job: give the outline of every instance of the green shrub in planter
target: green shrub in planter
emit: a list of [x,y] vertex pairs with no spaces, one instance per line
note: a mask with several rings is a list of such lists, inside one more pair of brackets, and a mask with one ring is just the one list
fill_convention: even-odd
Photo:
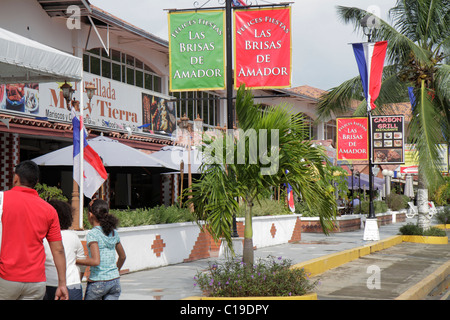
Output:
[[300,296],[312,291],[317,284],[317,281],[311,282],[308,278],[304,269],[291,268],[292,264],[290,260],[270,256],[266,259],[261,259],[251,267],[247,266],[239,259],[231,259],[222,264],[210,263],[209,268],[204,272],[199,272],[194,279],[196,283],[205,295],[213,297],[235,297]]
[[408,207],[408,201],[410,201],[410,199],[406,196],[395,193],[390,193],[386,198],[387,206],[393,211],[400,211],[398,210],[404,209]]
[[406,225],[402,226],[399,230],[402,236],[403,235],[407,235],[426,236],[432,236],[443,237],[447,236],[445,231],[435,227],[431,227],[427,230],[424,231],[423,228],[420,227],[416,224],[409,223]]
[[[387,211],[387,204],[383,201],[373,201],[374,209],[374,213],[383,213]],[[361,204],[361,211],[359,210],[360,206],[359,205],[354,208],[354,213],[356,214],[360,213],[364,214],[368,214],[369,212],[369,201],[362,201]]]

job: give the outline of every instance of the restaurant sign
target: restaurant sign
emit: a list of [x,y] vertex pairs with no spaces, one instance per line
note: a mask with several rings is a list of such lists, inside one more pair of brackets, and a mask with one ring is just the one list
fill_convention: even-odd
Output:
[[337,160],[368,160],[368,121],[366,117],[357,117],[353,118],[337,118]]
[[248,88],[282,88],[291,86],[291,7],[286,8],[268,9],[240,9],[234,11],[234,57],[235,87],[238,88],[244,83]]
[[[133,132],[140,132],[164,135],[170,135],[176,128],[176,105],[170,96],[133,86],[85,72],[84,73],[84,81],[93,83],[96,88],[93,98],[90,102],[84,89],[84,123],[91,127]],[[65,100],[60,89],[61,83],[52,83],[7,84],[0,85],[0,112],[22,115],[53,122],[71,123],[71,112],[67,109]],[[75,89],[74,98],[80,102],[80,92],[79,83],[74,82],[70,85]]]
[[170,85],[170,91],[214,90],[225,89],[225,39],[224,22],[225,16],[223,10],[208,10],[206,11],[193,11],[173,12],[168,14],[169,36]]
[[372,136],[373,164],[399,164],[405,162],[404,151],[404,116],[391,116],[382,115],[378,116],[372,116]]

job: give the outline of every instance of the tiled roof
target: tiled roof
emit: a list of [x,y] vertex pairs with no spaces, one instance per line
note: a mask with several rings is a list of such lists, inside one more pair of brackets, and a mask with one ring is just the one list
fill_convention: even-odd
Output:
[[288,89],[286,90],[297,94],[301,94],[301,95],[315,99],[319,99],[322,95],[326,93],[326,91],[321,89],[316,88],[306,85],[302,85],[304,86],[300,86]]

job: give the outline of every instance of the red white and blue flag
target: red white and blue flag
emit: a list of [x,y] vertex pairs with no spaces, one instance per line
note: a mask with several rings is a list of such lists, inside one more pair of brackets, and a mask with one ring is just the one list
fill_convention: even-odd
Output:
[[236,7],[241,6],[247,6],[247,5],[244,0],[232,0],[232,6]]
[[378,97],[380,91],[382,75],[386,53],[387,45],[387,41],[381,41],[373,43],[358,43],[352,44],[360,75],[365,96],[367,103],[367,111],[373,110],[377,106],[373,103]]
[[85,196],[91,199],[107,178],[107,173],[100,157],[88,144],[86,139],[87,135],[78,116],[77,116],[75,112],[73,108],[72,110],[73,138],[73,177],[79,186],[80,184],[80,132],[83,131],[84,141],[83,147],[84,152],[83,173],[83,192]]
[[291,211],[292,212],[294,213],[295,212],[295,208],[294,197],[293,190],[290,184],[287,184],[287,196],[288,206]]

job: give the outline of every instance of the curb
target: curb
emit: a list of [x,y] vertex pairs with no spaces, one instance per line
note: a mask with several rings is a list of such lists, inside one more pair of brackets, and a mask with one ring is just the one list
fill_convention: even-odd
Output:
[[437,286],[446,279],[446,278],[450,273],[450,260],[448,262],[440,266],[438,269],[421,281],[407,290],[394,300],[422,300]]
[[292,266],[292,268],[303,268],[308,273],[310,277],[320,274],[326,271],[362,257],[381,250],[394,246],[403,242],[402,236],[398,235],[399,236],[392,236],[383,240],[378,241],[374,243],[346,250],[299,263]]

